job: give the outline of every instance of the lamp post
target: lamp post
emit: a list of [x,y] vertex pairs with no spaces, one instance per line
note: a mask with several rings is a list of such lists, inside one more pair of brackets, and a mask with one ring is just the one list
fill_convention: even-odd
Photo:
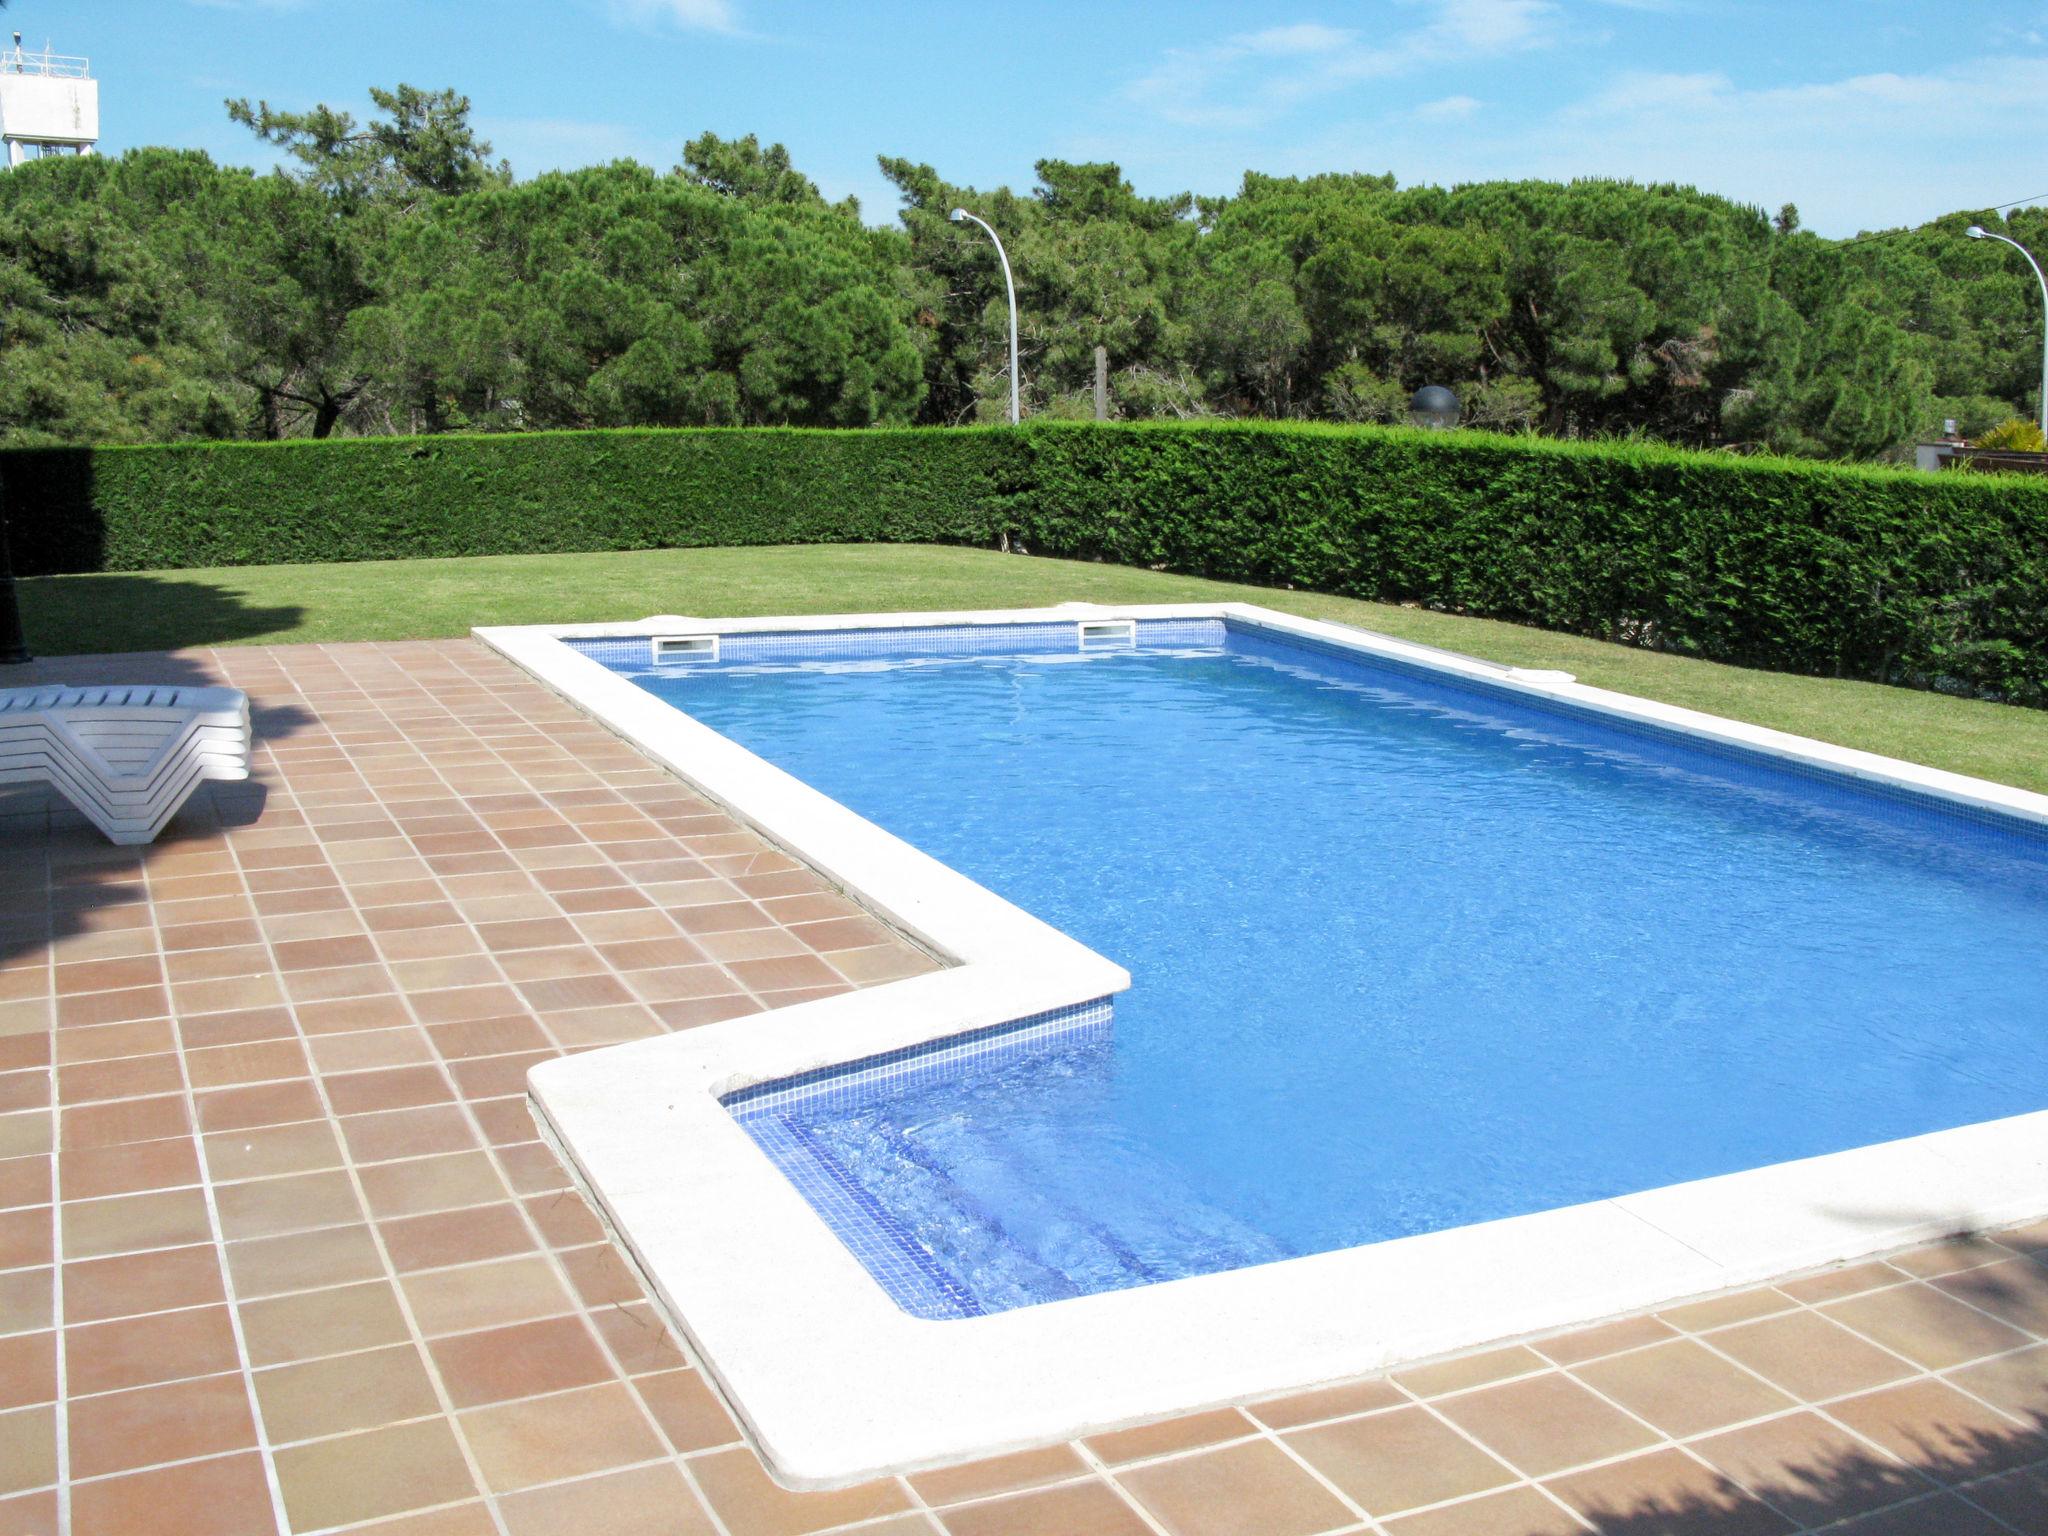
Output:
[[986,221],[961,208],[955,208],[949,216],[953,222],[971,221],[987,232],[997,249],[1005,279],[1009,309],[1009,363],[1011,394],[1010,421],[1014,426],[1020,422],[1018,346],[1018,311],[1013,279],[1005,250],[998,234]]
[[12,565],[4,493],[0,491],[0,665],[26,664],[33,659],[26,646],[22,628]]
[[2020,252],[2032,269],[2041,288],[2044,308],[2044,331],[2042,389],[2040,402],[2041,426],[2044,439],[2048,439],[2048,275],[2044,275],[2041,265],[2026,248],[2008,237],[1988,231],[1981,226],[1973,225],[1966,230],[1967,237],[1974,239],[1992,239],[2008,245]]

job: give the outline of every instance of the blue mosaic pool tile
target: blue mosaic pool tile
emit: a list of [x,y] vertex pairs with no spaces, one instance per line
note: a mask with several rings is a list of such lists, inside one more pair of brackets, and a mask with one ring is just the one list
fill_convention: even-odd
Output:
[[1056,1045],[1107,1037],[1112,1021],[1112,1000],[1104,998],[743,1088],[724,1096],[720,1102],[742,1123],[757,1114],[803,1106],[842,1110],[881,1099],[910,1081],[938,1081]]
[[943,1320],[981,1315],[983,1310],[967,1288],[918,1242],[914,1235],[881,1205],[793,1118],[770,1111],[746,1121],[746,1131],[832,1229],[834,1235],[904,1311],[922,1319]]
[[910,1084],[944,1080],[1030,1054],[1107,1037],[1112,1020],[1112,1002],[1105,998],[741,1089],[721,1099],[736,1121],[795,1187],[894,1302],[914,1316],[935,1321],[975,1316],[983,1310],[970,1291],[905,1225],[874,1199],[803,1123],[804,1114],[821,1109],[841,1110],[880,1099]]

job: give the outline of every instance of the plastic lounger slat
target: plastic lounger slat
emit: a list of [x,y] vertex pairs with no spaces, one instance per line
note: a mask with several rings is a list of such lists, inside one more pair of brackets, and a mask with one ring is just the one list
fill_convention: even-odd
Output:
[[194,736],[134,757],[119,753],[112,759],[59,733],[41,733],[0,740],[0,757],[62,756],[113,785],[131,782],[146,782],[160,773],[165,765],[187,756],[195,754],[246,761],[248,754],[242,743],[231,738]]
[[246,696],[232,689],[154,685],[0,690],[0,784],[47,783],[116,844],[132,845],[151,841],[202,781],[247,779],[251,730]]
[[47,761],[27,771],[12,770],[0,773],[0,782],[24,783],[47,782],[64,786],[68,798],[87,798],[107,809],[110,814],[137,814],[170,798],[183,799],[200,780],[240,780],[246,778],[246,770],[236,764],[215,764],[202,759],[181,764],[150,786],[127,791],[113,791],[60,760]]
[[168,734],[147,760],[131,765],[109,763],[89,741],[82,738],[58,717],[45,717],[45,729],[39,733],[30,733],[30,739],[39,740],[51,750],[60,750],[76,758],[92,772],[110,780],[129,778],[151,779],[163,770],[161,766],[197,746],[216,751],[230,751],[246,756],[246,737],[238,733],[226,736],[211,732],[202,737],[197,730],[189,729]]

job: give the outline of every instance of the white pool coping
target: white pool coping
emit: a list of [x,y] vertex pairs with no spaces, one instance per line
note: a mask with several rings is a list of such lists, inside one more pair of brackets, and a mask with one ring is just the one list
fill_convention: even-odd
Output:
[[834,1487],[1354,1376],[1507,1338],[1596,1321],[1965,1230],[2016,1222],[2048,1211],[2048,1110],[1611,1199],[1270,1264],[957,1320],[918,1320],[900,1309],[718,1101],[742,1087],[1102,997],[1131,984],[1124,970],[566,645],[562,639],[1024,623],[1104,618],[1213,619],[1425,668],[2048,825],[2045,796],[1579,684],[1567,674],[1509,668],[1341,626],[1234,603],[702,620],[665,616],[631,624],[476,629],[477,636],[951,963],[938,973],[543,1063],[529,1077],[536,1117],[720,1387],[775,1476],[794,1488]]

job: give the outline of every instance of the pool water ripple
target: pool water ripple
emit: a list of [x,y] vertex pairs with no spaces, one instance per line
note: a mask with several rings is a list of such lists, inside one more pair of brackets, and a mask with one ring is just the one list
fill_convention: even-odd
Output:
[[909,1086],[853,1108],[788,1111],[986,1311],[1250,1264],[1538,1210],[2048,1107],[2048,837],[2025,827],[1869,793],[1829,777],[1749,763],[1457,685],[1232,631],[1225,644],[1075,653],[741,663],[680,669],[620,668],[661,697],[1129,968],[1111,1036]]

